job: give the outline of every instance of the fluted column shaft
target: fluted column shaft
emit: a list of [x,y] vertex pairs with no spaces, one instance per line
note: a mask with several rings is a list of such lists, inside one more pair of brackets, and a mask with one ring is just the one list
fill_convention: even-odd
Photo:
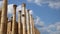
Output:
[[14,9],[13,14],[13,18],[12,29],[12,34],[16,34],[16,26],[15,28],[16,24],[16,9],[17,5],[13,5],[13,11]]
[[18,34],[22,34],[21,28],[22,30],[21,25],[22,25],[21,22],[21,11],[19,11],[18,16]]
[[7,34],[7,0],[3,0],[3,4],[2,11],[1,22],[1,29],[0,34]]
[[26,20],[27,26],[27,34],[30,34],[30,21],[29,10],[27,10],[26,12],[26,16],[27,22]]
[[26,34],[26,8],[24,2],[22,5],[22,20],[23,30],[23,34]]
[[35,34],[34,25],[34,21],[31,14],[30,15],[30,22],[31,34]]

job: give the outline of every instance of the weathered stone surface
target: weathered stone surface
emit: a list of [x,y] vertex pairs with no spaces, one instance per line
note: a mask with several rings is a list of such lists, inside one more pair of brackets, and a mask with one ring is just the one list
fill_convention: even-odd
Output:
[[0,34],[7,34],[7,0],[3,0],[2,12],[1,19],[1,25]]
[[22,34],[22,28],[21,17],[21,11],[19,11],[18,16],[18,34]]
[[22,5],[22,20],[23,30],[23,34],[24,34],[28,33],[26,31],[26,8],[24,2]]
[[29,10],[27,10],[26,13],[26,17],[27,29],[27,34],[30,34],[30,19]]
[[12,34],[17,34],[16,29],[16,9],[17,5],[13,5],[13,11],[14,9],[13,14],[13,18],[12,29]]
[[30,28],[31,34],[35,34],[34,23],[34,21],[32,15],[30,13]]
[[11,29],[12,25],[11,21],[8,21],[7,28],[7,34],[11,34],[12,30],[11,32],[12,27]]

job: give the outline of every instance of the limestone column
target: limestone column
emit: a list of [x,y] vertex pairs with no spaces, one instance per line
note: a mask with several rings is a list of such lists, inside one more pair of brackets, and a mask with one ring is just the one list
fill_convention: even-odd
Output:
[[27,34],[30,34],[30,21],[29,10],[27,10],[26,13],[26,17],[27,29]]
[[31,34],[35,34],[34,25],[34,21],[31,14],[30,15],[30,22]]
[[26,34],[26,6],[23,2],[22,7],[22,18],[23,30],[23,34]]
[[12,29],[12,34],[16,34],[16,26],[15,28],[16,24],[16,9],[17,5],[13,5],[13,11],[14,9],[13,14],[13,18]]
[[2,12],[1,19],[1,29],[0,34],[7,34],[7,0],[3,0]]
[[18,34],[22,34],[21,28],[22,30],[21,25],[22,25],[21,22],[21,11],[19,11],[18,14]]

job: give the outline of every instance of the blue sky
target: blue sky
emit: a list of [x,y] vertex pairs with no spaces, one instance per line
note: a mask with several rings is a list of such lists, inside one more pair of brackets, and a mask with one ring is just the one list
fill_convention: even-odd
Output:
[[[35,25],[39,30],[41,33],[42,34],[60,34],[60,0],[8,0],[8,6],[11,7],[11,5],[15,4],[19,6],[17,7],[21,9],[21,5],[23,2],[26,3],[26,9],[31,9],[31,12],[34,18],[35,24]],[[8,8],[9,12],[13,10],[10,10],[13,8]],[[1,7],[1,3],[0,1],[0,5]],[[10,13],[9,16],[11,16]]]

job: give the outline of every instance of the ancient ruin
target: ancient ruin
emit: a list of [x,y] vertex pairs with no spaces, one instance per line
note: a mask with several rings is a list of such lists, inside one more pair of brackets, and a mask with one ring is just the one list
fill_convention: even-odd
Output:
[[19,10],[18,13],[18,21],[16,21],[16,9],[17,5],[14,4],[13,6],[13,10],[15,10],[11,12],[13,12],[13,17],[12,15],[11,20],[8,20],[7,13],[7,9],[8,11],[7,7],[8,3],[7,0],[3,0],[3,6],[1,11],[0,9],[0,34],[40,34],[39,30],[34,26],[34,18],[33,20],[32,14],[29,13],[30,10],[26,10],[26,4],[24,2],[22,5],[22,10]]

